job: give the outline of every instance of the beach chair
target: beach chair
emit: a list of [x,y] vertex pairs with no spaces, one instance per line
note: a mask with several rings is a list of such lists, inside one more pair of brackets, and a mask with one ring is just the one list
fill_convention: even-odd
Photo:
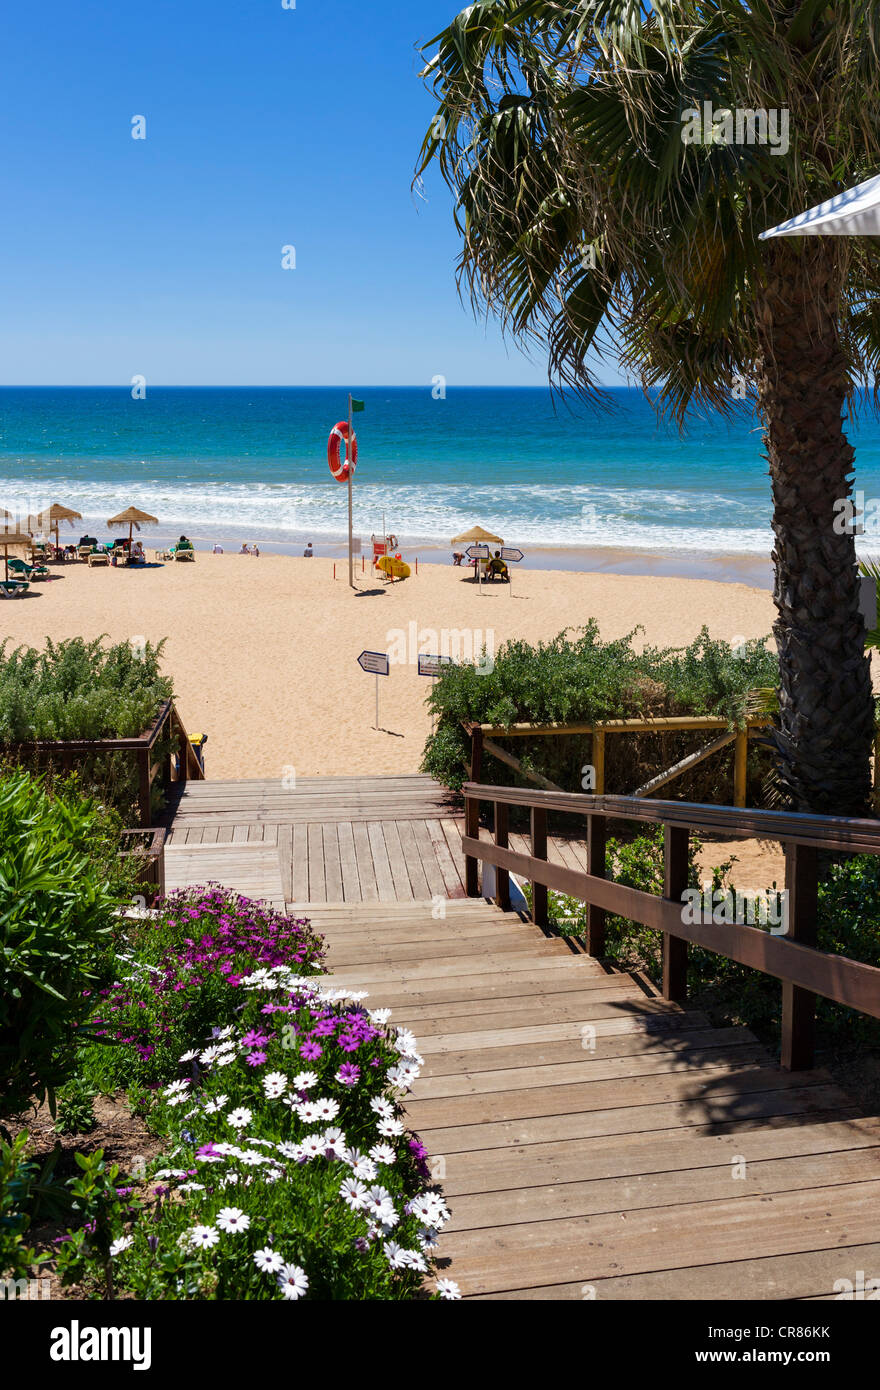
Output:
[[9,557],[8,562],[8,569],[15,575],[27,581],[47,578],[50,571],[43,565],[35,564],[30,565],[18,557]]
[[174,557],[175,561],[195,561],[195,553],[192,543],[188,542],[184,544],[178,543],[174,550]]
[[90,568],[95,566],[110,565],[110,557],[107,551],[100,549],[95,549],[90,552],[87,557],[87,561]]
[[4,599],[18,598],[27,593],[29,589],[29,582],[20,580],[0,580],[0,596]]

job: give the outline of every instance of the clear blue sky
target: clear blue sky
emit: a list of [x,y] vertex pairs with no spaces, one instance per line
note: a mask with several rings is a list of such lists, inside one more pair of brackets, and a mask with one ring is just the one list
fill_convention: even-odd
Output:
[[[434,106],[419,80],[416,47],[450,21],[462,0],[297,0],[296,10],[283,9],[281,0],[152,0],[148,3],[43,0],[9,6],[4,20],[0,80],[3,204],[0,226],[0,384],[127,384],[136,372],[157,384],[420,384],[442,373],[451,385],[544,384],[546,363],[504,343],[496,324],[477,323],[458,298],[453,275],[457,244],[448,189],[433,174],[423,203],[410,190],[414,161]],[[296,270],[281,269],[282,246],[295,246]],[[146,140],[131,139],[132,117],[146,117]]]

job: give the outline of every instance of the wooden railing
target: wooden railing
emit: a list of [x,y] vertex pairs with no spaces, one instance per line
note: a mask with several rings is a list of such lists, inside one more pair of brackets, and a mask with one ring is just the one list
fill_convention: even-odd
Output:
[[164,853],[167,831],[163,828],[138,829],[122,831],[122,857],[135,859],[136,882],[146,890],[145,897],[150,905],[165,894],[165,876]]
[[[688,944],[693,944],[782,980],[782,1066],[788,1070],[803,1070],[813,1065],[816,994],[880,1019],[880,969],[817,949],[818,851],[880,854],[880,821],[823,817],[720,806],[502,787],[471,782],[464,785],[466,890],[469,896],[479,896],[479,861],[496,866],[496,902],[509,911],[511,871],[532,883],[534,922],[547,926],[549,888],[585,902],[587,953],[600,958],[605,952],[605,917],[609,912],[662,932],[662,990],[664,997],[681,1003],[686,999]],[[689,837],[692,830],[783,842],[786,856],[787,932],[783,937],[746,924],[684,921],[682,898],[688,886]],[[664,891],[661,898],[606,878],[606,831],[609,818],[663,824],[665,835]],[[548,862],[547,816],[552,810],[586,817],[587,873]],[[531,817],[531,855],[515,853],[508,846],[509,807],[527,807]],[[494,803],[494,840],[479,838],[480,802]]]
[[467,722],[462,725],[471,739],[470,777],[472,781],[480,781],[483,752],[489,753],[527,779],[548,790],[564,791],[555,784],[528,767],[494,741],[499,737],[518,738],[576,735],[591,735],[595,794],[605,793],[605,760],[606,740],[609,735],[654,733],[715,732],[717,736],[707,744],[656,775],[632,794],[638,797],[646,796],[663,787],[725,747],[734,744],[733,805],[740,808],[746,806],[748,743],[753,734],[772,725],[773,720],[765,716],[749,718],[743,727],[731,730],[727,718],[712,716],[664,716],[653,718],[624,718],[572,725],[520,723],[503,726]]
[[43,741],[11,745],[8,751],[16,759],[32,757],[38,765],[49,762],[57,763],[65,770],[71,770],[76,763],[101,754],[116,752],[127,752],[136,760],[138,768],[138,810],[141,829],[146,829],[152,826],[151,791],[153,782],[160,771],[167,792],[174,778],[174,752],[166,755],[160,764],[155,760],[155,748],[167,727],[175,737],[177,764],[176,782],[183,783],[190,777],[196,780],[204,779],[204,772],[172,699],[164,701],[153,725],[139,737],[90,740]]

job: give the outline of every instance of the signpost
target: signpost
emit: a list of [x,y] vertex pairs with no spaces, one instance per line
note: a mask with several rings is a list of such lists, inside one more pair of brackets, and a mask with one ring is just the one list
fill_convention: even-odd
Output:
[[466,552],[467,557],[476,562],[475,566],[481,593],[482,585],[482,567],[480,561],[490,559],[490,553],[489,546],[485,544],[477,544],[469,547]]
[[374,727],[378,730],[379,726],[379,676],[388,677],[390,670],[390,665],[388,655],[382,652],[363,651],[358,658],[358,663],[365,672],[375,674],[376,678],[376,711]]
[[[524,557],[523,552],[517,548],[501,548],[501,559],[507,563],[519,563]],[[512,581],[509,585],[512,596]]]
[[[418,654],[418,675],[432,678],[432,688],[443,667],[452,664],[452,656]],[[434,733],[434,712],[432,707],[431,720],[431,732]]]

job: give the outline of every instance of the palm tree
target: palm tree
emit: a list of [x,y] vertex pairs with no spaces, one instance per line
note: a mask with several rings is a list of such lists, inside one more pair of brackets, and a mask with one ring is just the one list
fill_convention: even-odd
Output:
[[[778,749],[782,783],[793,808],[859,815],[869,811],[873,707],[852,533],[835,529],[834,501],[850,496],[853,455],[843,422],[880,366],[880,245],[866,238],[757,239],[760,231],[872,174],[880,167],[880,5],[871,0],[654,0],[651,9],[635,0],[477,0],[425,49],[425,75],[440,103],[420,153],[418,177],[435,161],[456,196],[456,220],[462,234],[459,287],[522,342],[547,345],[552,384],[597,399],[601,394],[587,359],[618,350],[625,368],[680,426],[691,408],[739,409],[738,400],[751,399],[762,421],[774,501],[776,638],[780,662]],[[705,142],[692,142],[698,112]]]

